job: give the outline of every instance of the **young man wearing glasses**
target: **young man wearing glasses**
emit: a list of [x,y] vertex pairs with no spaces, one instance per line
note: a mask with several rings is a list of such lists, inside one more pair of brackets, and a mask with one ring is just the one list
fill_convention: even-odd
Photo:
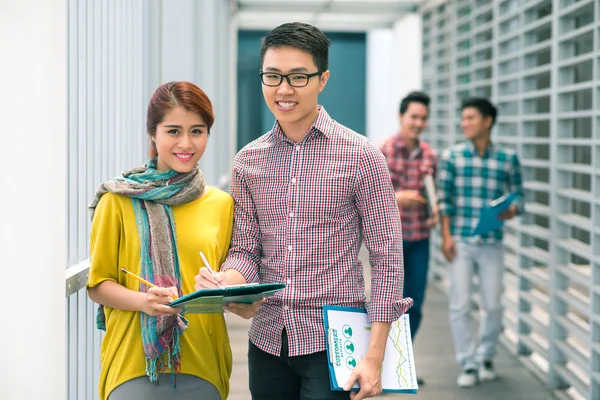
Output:
[[[381,390],[381,368],[390,325],[406,311],[411,301],[402,301],[403,268],[400,218],[385,159],[378,149],[366,139],[333,120],[317,101],[329,78],[328,55],[329,40],[319,29],[303,23],[288,23],[275,28],[263,39],[261,51],[262,68],[260,73],[265,101],[277,120],[271,131],[244,147],[236,156],[233,164],[231,194],[235,202],[235,220],[231,248],[219,274],[215,278],[203,267],[196,279],[198,288],[215,287],[218,281],[227,285],[251,282],[283,282],[288,286],[280,294],[266,299],[250,328],[249,359],[250,390],[253,400],[293,399],[349,399],[348,392],[330,390],[322,306],[327,305],[366,307],[372,325],[370,350],[354,370],[352,377],[344,386],[347,391],[357,380],[361,390],[350,397],[358,400],[377,395]],[[363,273],[359,253],[363,240],[369,252],[372,271],[371,301],[366,306]],[[244,316],[244,305],[234,305],[229,310]]]

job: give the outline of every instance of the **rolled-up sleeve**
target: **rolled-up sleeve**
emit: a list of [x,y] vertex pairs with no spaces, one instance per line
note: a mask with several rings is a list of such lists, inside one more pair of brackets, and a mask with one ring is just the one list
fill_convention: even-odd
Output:
[[438,198],[440,215],[445,216],[455,216],[455,209],[453,200],[455,172],[454,168],[454,164],[451,151],[447,149],[442,154],[439,171],[438,184]]
[[412,304],[410,300],[403,301],[402,296],[404,275],[401,225],[399,212],[385,159],[381,152],[370,143],[366,142],[359,163],[356,184],[356,205],[362,220],[364,242],[369,252],[369,259],[371,267],[371,300],[368,305],[367,310],[370,322],[392,322],[398,319]]
[[233,165],[230,187],[230,193],[234,201],[234,223],[232,233],[231,245],[228,252],[226,260],[221,267],[221,271],[225,271],[229,269],[234,269],[241,273],[249,283],[259,281],[259,268],[262,251],[261,242],[261,238],[256,209],[251,193],[243,173],[243,154],[239,153],[234,160]]

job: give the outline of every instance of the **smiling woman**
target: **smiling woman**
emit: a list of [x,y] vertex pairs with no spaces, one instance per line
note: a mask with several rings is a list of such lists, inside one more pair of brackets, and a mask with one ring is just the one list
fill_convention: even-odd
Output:
[[[155,92],[148,105],[147,131],[152,143],[150,160],[144,166],[125,171],[114,179],[101,185],[92,204],[92,228],[90,244],[90,269],[87,287],[90,298],[101,306],[98,311],[98,328],[106,330],[102,351],[99,395],[102,400],[140,399],[153,398],[221,400],[227,398],[232,364],[230,347],[223,315],[181,315],[182,309],[168,306],[172,299],[194,291],[194,278],[202,264],[197,254],[201,251],[217,270],[224,261],[230,242],[233,219],[233,200],[228,194],[206,185],[198,163],[204,153],[214,118],[211,101],[200,88],[190,82],[172,82],[161,85]],[[153,284],[150,288],[120,271],[123,268]],[[154,384],[165,379],[165,385]]]
[[182,106],[177,106],[165,114],[163,121],[158,124],[156,132],[151,138],[157,155],[157,170],[162,171],[173,170],[182,173],[190,172],[199,161],[205,150],[208,138],[208,133],[209,127],[198,114],[188,110]]
[[[184,82],[172,82],[162,85],[156,90],[149,103],[147,117],[147,132],[151,139],[151,148],[150,153],[151,157],[157,157],[159,153],[157,147],[157,133],[165,133],[174,137],[188,136],[192,130],[196,137],[204,136],[202,151],[192,165],[198,162],[204,150],[209,133],[215,119],[213,112],[211,101],[201,89],[192,83],[183,81]],[[173,121],[181,121],[188,126],[183,126]],[[163,137],[166,135],[158,135]]]

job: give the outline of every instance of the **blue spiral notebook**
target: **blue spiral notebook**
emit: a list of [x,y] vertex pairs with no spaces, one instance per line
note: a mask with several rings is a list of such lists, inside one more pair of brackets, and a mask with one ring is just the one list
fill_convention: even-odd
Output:
[[[367,313],[365,309],[334,306],[324,306],[324,317],[327,336],[326,346],[330,379],[330,386],[333,391],[342,391],[343,387],[350,377],[352,371],[366,354],[369,347],[371,326],[369,322]],[[416,394],[418,388],[408,314],[403,314],[400,319],[392,324],[386,345],[385,353],[382,368],[382,380],[383,392],[409,393]],[[356,383],[350,391],[358,391],[360,387]]]
[[170,303],[169,306],[174,307],[183,307],[183,314],[215,314],[224,312],[223,306],[232,303],[238,303],[251,304],[263,298],[271,296],[284,289],[287,285],[279,283],[258,284],[254,284],[233,285],[220,289],[202,289],[184,296]]
[[500,214],[507,210],[516,198],[516,193],[509,193],[491,202],[480,210],[480,216],[478,224],[474,230],[472,235],[483,235],[489,232],[497,230],[502,228],[504,224],[504,221],[499,219]]

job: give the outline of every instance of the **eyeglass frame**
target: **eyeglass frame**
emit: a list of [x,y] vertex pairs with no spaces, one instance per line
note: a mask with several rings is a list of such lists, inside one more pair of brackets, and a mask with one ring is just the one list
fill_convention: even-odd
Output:
[[[261,69],[259,73],[262,84],[268,87],[278,87],[283,83],[284,77],[290,87],[299,88],[307,86],[310,81],[311,77],[322,75],[324,71],[318,71],[314,73],[308,74],[301,72],[294,72],[287,74],[282,74],[278,72],[271,71],[265,72]],[[276,85],[268,85],[264,83],[263,79],[263,75],[267,74],[276,74],[280,76],[280,82]],[[307,77],[307,81],[305,85],[301,86],[293,86],[289,77],[291,75],[304,75]]]

